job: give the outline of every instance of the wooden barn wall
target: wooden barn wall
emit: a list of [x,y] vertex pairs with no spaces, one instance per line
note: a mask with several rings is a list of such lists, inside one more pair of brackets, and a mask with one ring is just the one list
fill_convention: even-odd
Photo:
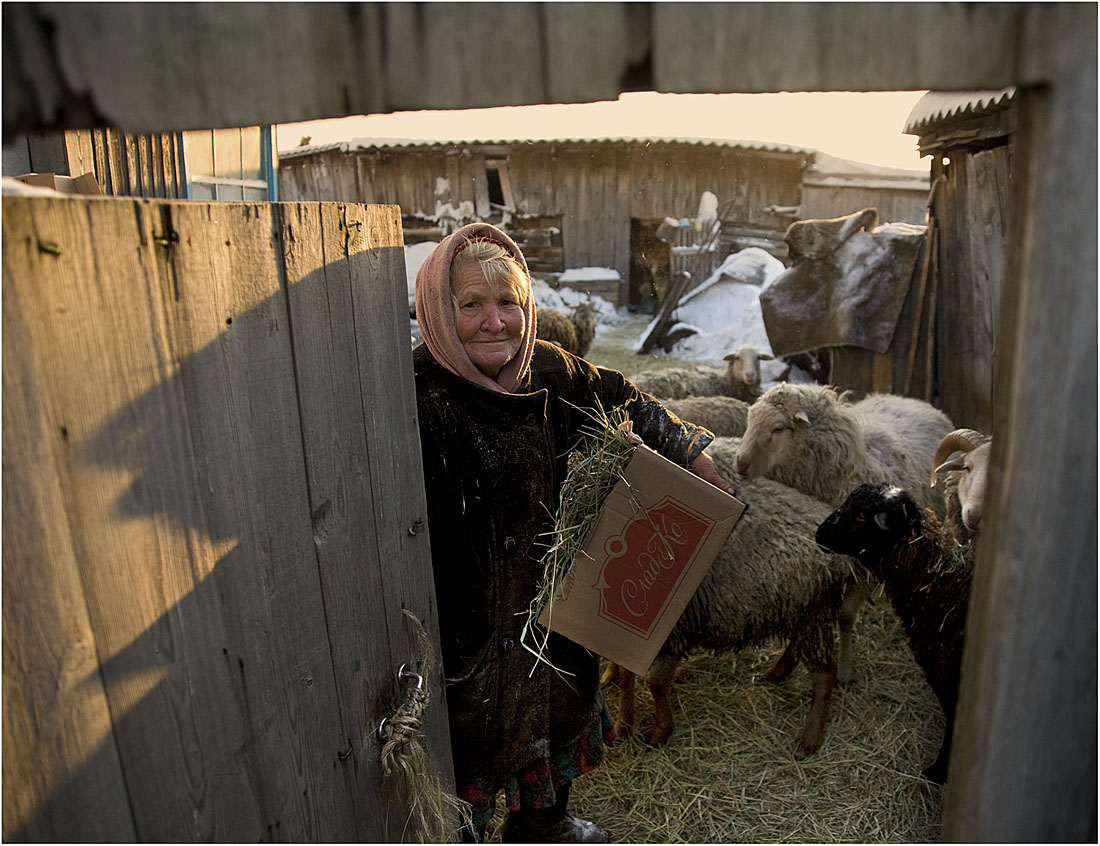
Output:
[[[789,220],[765,211],[768,205],[799,205],[801,190],[802,156],[742,151],[709,145],[636,144],[527,144],[510,146],[506,159],[517,214],[562,216],[564,267],[612,267],[626,280],[629,273],[630,218],[695,217],[703,191],[712,191],[724,207],[725,219],[782,234]],[[286,200],[329,200],[396,203],[407,214],[434,216],[437,200],[458,207],[464,202],[476,205],[476,172],[470,150],[372,151],[352,154],[332,151],[285,159],[280,164],[280,197]],[[447,178],[449,193],[436,197],[437,179]]]
[[800,217],[804,219],[828,219],[852,214],[866,208],[878,208],[880,223],[897,222],[924,224],[928,193],[926,189],[920,191],[878,188],[852,187],[827,187],[808,184],[803,187]]
[[[376,727],[403,699],[395,678],[399,663],[419,661],[415,627],[401,612],[406,606],[438,637],[427,534],[408,531],[425,514],[420,459],[407,331],[405,278],[397,208],[323,204],[262,204],[5,197],[3,201],[3,836],[5,841],[288,842],[396,841],[408,809],[383,797]],[[432,677],[433,707],[423,716],[429,746],[448,784],[451,766],[441,681]]]
[[936,188],[933,204],[934,225],[937,229],[937,261],[936,348],[940,400],[944,411],[959,425],[990,434],[993,423],[993,375],[998,345],[996,337],[1005,261],[1010,153],[1008,145],[978,152],[950,151],[950,164],[945,168],[937,163],[933,173],[944,178]]

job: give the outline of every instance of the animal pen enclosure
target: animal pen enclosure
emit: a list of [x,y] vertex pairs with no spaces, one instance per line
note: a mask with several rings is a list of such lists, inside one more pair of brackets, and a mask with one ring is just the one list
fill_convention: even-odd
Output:
[[[405,317],[404,265],[397,208],[324,204],[246,204],[4,197],[3,204],[3,510],[4,840],[283,841],[400,840],[407,809],[384,793],[375,730],[403,699],[396,675],[400,664],[415,668],[423,656],[406,607],[437,637],[427,536],[412,529],[425,515],[420,463]],[[444,704],[439,701],[423,718],[441,773],[451,773]]]
[[[372,3],[327,5],[322,16],[313,4],[95,4],[7,3],[2,6],[5,35],[4,133],[117,125],[133,132],[167,132],[408,110],[600,101],[630,89],[686,93],[730,92],[996,89],[1016,85],[1017,127],[1003,288],[997,324],[989,512],[974,585],[943,831],[946,841],[1096,840],[1096,110],[1097,96],[1096,5],[1084,3],[928,3],[924,4],[628,3],[497,4],[473,14],[467,4]],[[55,399],[37,371],[15,377],[11,364],[32,353],[11,345],[5,330],[5,447],[16,432],[41,431],[36,450],[5,448],[5,618],[25,623],[25,639],[5,639],[5,758],[4,803],[26,808],[48,794],[56,804],[38,808],[40,822],[101,810],[119,778],[98,779],[99,793],[81,793],[60,765],[48,777],[37,761],[57,759],[74,771],[101,763],[95,744],[105,728],[105,702],[77,683],[94,671],[85,605],[64,606],[61,618],[75,648],[41,648],[47,591],[98,590],[111,601],[116,584],[78,583],[73,557],[51,556],[34,581],[7,573],[13,538],[27,549],[63,550],[82,507],[107,511],[94,484],[80,489],[89,502],[67,500],[55,478],[74,454],[34,395]],[[191,778],[173,793],[145,790],[176,818],[184,796],[207,824],[224,769],[201,778],[206,748],[168,765]],[[176,737],[189,689],[170,671],[141,704],[160,707],[167,733]],[[127,379],[149,370],[124,370],[130,345],[84,337],[82,351],[112,350]],[[34,761],[7,759],[13,738],[26,737],[29,725],[41,731]],[[287,702],[304,695],[293,672],[283,672],[283,684],[264,691]],[[312,790],[309,819],[331,820],[329,794]],[[246,774],[271,764],[270,754],[258,763],[247,743],[233,763]],[[190,657],[161,638],[153,655],[172,667]],[[38,489],[25,482],[29,462],[41,459],[49,471]],[[312,771],[292,755],[281,780],[304,780]],[[398,397],[408,386],[391,378],[379,386],[382,397]],[[93,394],[77,363],[63,362],[75,372],[72,390]],[[67,328],[76,322],[71,310],[48,315]],[[250,795],[270,808],[281,798],[258,790]],[[31,303],[52,295],[46,286],[23,294]],[[24,529],[36,516],[50,518],[42,533]],[[493,50],[461,50],[459,43],[493,43]],[[23,248],[6,238],[4,261]],[[53,255],[47,234],[35,260]],[[107,286],[89,304],[110,305]],[[29,505],[24,489],[50,498]],[[104,393],[123,383],[113,371]],[[263,706],[263,696],[250,688],[250,703]],[[44,656],[21,661],[8,650]],[[164,581],[172,604],[178,585]],[[165,616],[163,629],[185,618]],[[21,526],[8,502],[26,515]],[[145,820],[162,811],[141,807]],[[268,395],[257,390],[252,410]]]

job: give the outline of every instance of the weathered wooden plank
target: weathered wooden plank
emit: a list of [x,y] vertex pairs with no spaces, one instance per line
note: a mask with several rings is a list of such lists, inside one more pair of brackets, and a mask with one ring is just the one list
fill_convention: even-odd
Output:
[[96,648],[61,484],[71,447],[66,429],[60,427],[49,397],[51,377],[42,366],[26,298],[33,295],[33,287],[57,284],[55,254],[42,250],[27,205],[4,199],[3,304],[3,690],[3,840],[8,841],[130,841],[136,839],[96,654]]
[[[972,592],[954,745],[946,798],[943,836],[946,841],[1094,842],[1096,838],[1097,710],[1097,382],[1097,212],[1094,192],[1080,187],[1096,185],[1096,111],[1081,105],[1097,102],[1095,8],[1090,6],[1093,28],[1079,29],[1062,9],[1052,10],[1063,26],[1056,33],[1065,73],[1055,86],[1017,89],[1018,114],[1011,207],[1028,211],[1011,217],[994,378],[995,407],[990,489]],[[1092,73],[1073,72],[1075,59],[1091,66]],[[1057,362],[1057,378],[1051,378],[1051,362]]]
[[[343,207],[349,254],[357,256],[348,266],[357,344],[356,361],[365,435],[373,446],[368,471],[373,490],[386,493],[373,501],[379,560],[389,563],[383,589],[392,640],[399,648],[403,639],[408,662],[418,660],[415,633],[402,618],[401,608],[413,611],[438,643],[437,613],[429,547],[415,523],[426,520],[426,500],[423,492],[419,437],[410,437],[417,431],[415,393],[407,318],[408,304],[399,210],[396,206],[348,206]],[[450,770],[449,745],[440,742],[445,735],[445,704],[440,694],[425,724],[439,764],[446,772]]]
[[203,510],[219,520],[213,534],[237,542],[215,573],[226,631],[225,660],[235,670],[235,694],[249,718],[243,745],[259,779],[260,831],[248,831],[249,837],[297,840],[351,839],[355,834],[349,823],[357,813],[339,770],[347,738],[341,725],[308,498],[287,302],[282,287],[281,258],[268,204],[172,204],[157,205],[171,211],[170,227],[180,239],[169,260],[178,292],[173,325],[194,351],[181,366],[180,382],[186,396],[195,398],[186,409],[194,443],[203,445],[196,457],[196,477],[204,493]]
[[[818,90],[879,91],[959,88],[963,79],[967,88],[998,89],[1014,82],[1016,73],[1016,40],[1024,4],[901,3],[897,4],[828,3],[658,3],[653,6],[653,46],[656,90],[676,92],[764,92]],[[717,61],[717,57],[750,56],[754,61]]]
[[[207,819],[203,808],[142,807],[135,799],[144,791],[164,790],[159,796],[187,797],[204,779],[202,768],[191,769],[202,757],[195,739],[196,713],[186,692],[189,677],[204,677],[193,653],[183,648],[182,621],[199,622],[185,613],[168,614],[194,586],[195,574],[172,563],[200,558],[200,543],[190,556],[187,545],[169,525],[180,509],[168,508],[161,495],[175,501],[174,480],[164,479],[165,460],[179,443],[168,403],[143,402],[142,396],[168,375],[169,361],[160,332],[150,233],[129,202],[92,201],[99,221],[93,238],[88,221],[89,201],[63,200],[29,204],[20,211],[31,218],[39,238],[58,245],[52,265],[23,284],[33,345],[49,379],[49,401],[65,443],[63,491],[96,649],[111,710],[113,739],[127,774],[137,836],[156,839],[155,832],[188,832],[200,837]],[[79,770],[72,777],[94,792],[95,771]],[[168,827],[159,830],[150,815],[155,813]]]
[[[345,832],[352,840],[400,840],[400,809],[389,809],[376,788],[381,779],[379,753],[373,732],[394,707],[396,667],[389,626],[403,626],[399,607],[387,609],[385,581],[399,561],[381,557],[375,538],[380,529],[375,520],[386,511],[373,500],[387,498],[386,492],[372,489],[369,468],[381,442],[369,440],[362,422],[383,411],[388,402],[377,396],[361,396],[353,299],[357,296],[389,298],[376,289],[392,280],[374,276],[370,290],[353,291],[351,264],[364,261],[362,238],[359,251],[349,255],[350,235],[343,206],[331,204],[301,204],[285,209],[281,235],[285,256],[290,315],[294,328],[295,356],[311,514],[328,626],[332,633],[333,671],[340,700],[341,723],[347,746],[340,773],[361,812],[354,820],[356,830]],[[375,309],[374,321],[390,323],[391,314]],[[406,638],[399,637],[402,655],[406,653]],[[405,555],[415,554],[415,545]]]

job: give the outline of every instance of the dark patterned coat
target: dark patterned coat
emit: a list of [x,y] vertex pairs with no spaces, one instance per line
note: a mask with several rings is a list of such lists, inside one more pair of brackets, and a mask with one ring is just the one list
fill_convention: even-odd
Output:
[[441,368],[423,345],[414,352],[418,412],[452,745],[459,788],[475,782],[499,782],[538,759],[564,750],[599,727],[603,708],[596,656],[562,637],[552,635],[547,656],[556,667],[576,674],[563,677],[540,663],[532,674],[535,657],[520,644],[520,634],[541,574],[539,537],[552,529],[559,489],[567,471],[567,452],[579,443],[581,427],[590,419],[579,409],[593,408],[597,399],[607,411],[633,399],[628,408],[635,430],[652,448],[684,467],[711,442],[711,433],[680,421],[614,371],[598,368],[548,343],[537,342],[526,382],[513,394],[492,393]]

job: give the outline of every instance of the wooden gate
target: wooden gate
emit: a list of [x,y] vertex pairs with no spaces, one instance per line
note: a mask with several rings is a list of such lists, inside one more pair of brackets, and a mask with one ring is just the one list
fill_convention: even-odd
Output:
[[[388,797],[380,767],[376,726],[402,701],[397,666],[418,667],[416,626],[402,612],[408,608],[439,642],[427,533],[409,531],[425,514],[409,342],[402,242],[398,207],[327,203],[265,204],[6,197],[3,201],[3,836],[5,840],[282,841],[390,841],[404,838],[405,808]],[[447,788],[453,788],[445,709],[436,670],[424,723],[427,743]]]

